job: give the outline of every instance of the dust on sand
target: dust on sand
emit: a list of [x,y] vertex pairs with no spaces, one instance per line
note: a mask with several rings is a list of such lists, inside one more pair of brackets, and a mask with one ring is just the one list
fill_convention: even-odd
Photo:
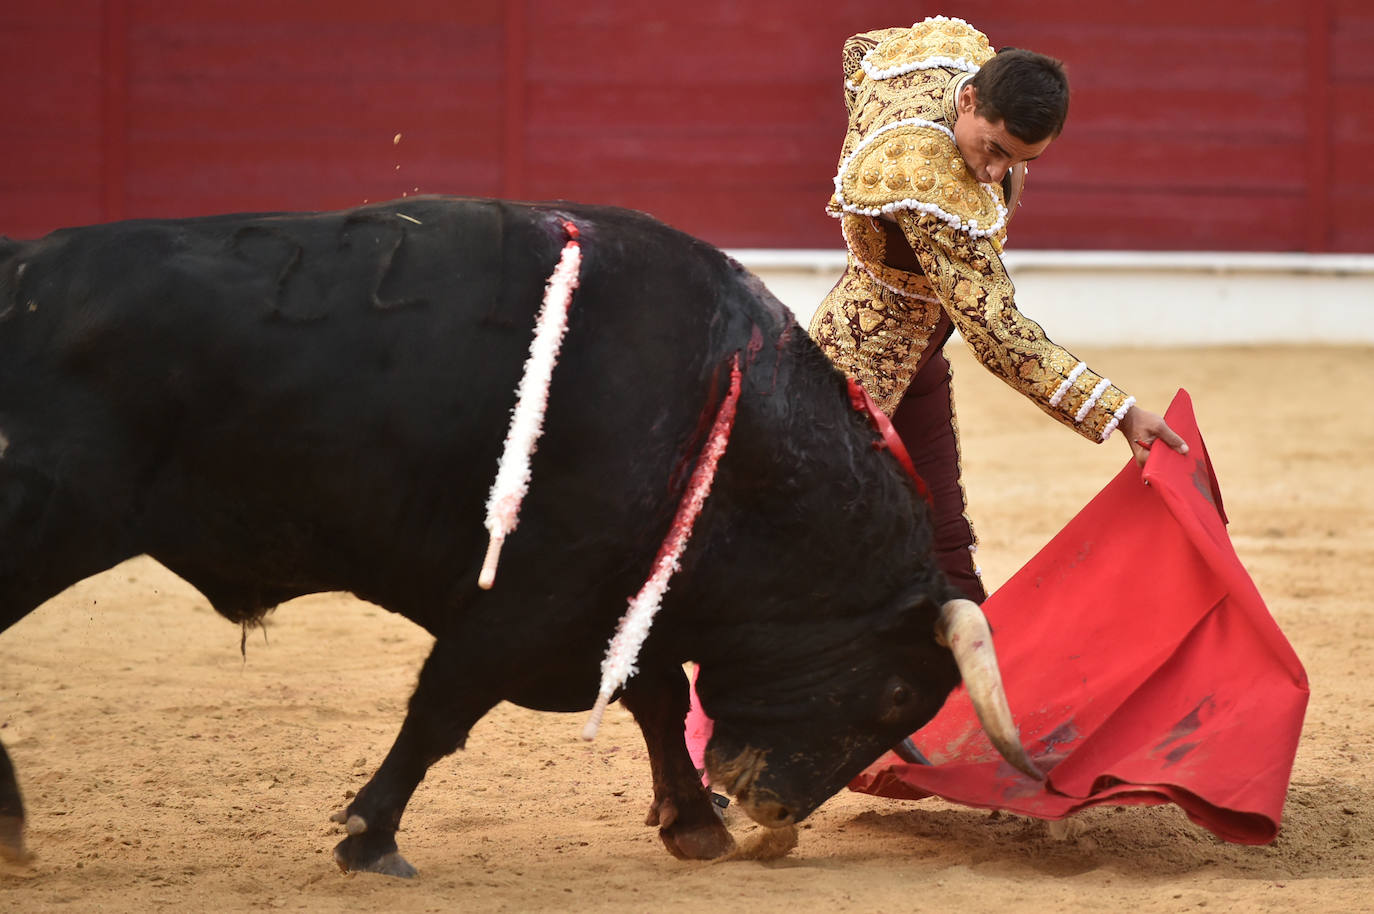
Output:
[[[1374,905],[1374,699],[1368,674],[1374,667],[1374,407],[1374,351],[1367,348],[1262,348],[1114,350],[1076,348],[1151,408],[1161,412],[1179,385],[1189,389],[1219,476],[1237,549],[1309,671],[1313,695],[1280,837],[1268,847],[1229,846],[1196,827],[1173,807],[1092,809],[1052,832],[1038,821],[928,801],[909,803],[842,792],[800,826],[800,846],[779,860],[694,864],[673,860],[641,821],[651,798],[646,752],[628,714],[614,705],[594,743],[577,738],[584,716],[540,714],[503,704],[474,728],[467,750],[437,764],[412,801],[399,841],[421,876],[413,881],[338,874],[329,853],[341,830],[327,819],[367,779],[395,735],[429,637],[408,622],[348,597],[322,594],[283,605],[240,657],[238,628],[216,617],[197,593],[148,559],[134,560],[73,587],[0,636],[0,734],[14,758],[28,803],[33,864],[0,872],[0,910],[141,912],[157,910],[810,911],[1371,911]],[[982,540],[979,556],[992,586],[1004,580],[1115,474],[1128,455],[1122,442],[1093,447],[1047,419],[952,347],[971,506]],[[743,844],[763,840],[732,806],[726,820]]]

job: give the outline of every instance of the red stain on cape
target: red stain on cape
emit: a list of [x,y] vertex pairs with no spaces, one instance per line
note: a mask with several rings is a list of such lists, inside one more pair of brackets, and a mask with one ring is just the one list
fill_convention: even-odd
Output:
[[1053,540],[986,603],[1008,696],[1024,744],[1048,778],[1040,785],[1003,762],[982,732],[962,687],[914,738],[934,767],[907,764],[888,753],[850,784],[854,790],[911,800],[934,794],[959,803],[1057,820],[1087,806],[1176,803],[1192,821],[1231,842],[1262,845],[1276,837],[1308,697],[1306,673],[1232,548],[1215,476],[1185,391],[1180,391],[1165,417],[1190,445],[1189,455],[1154,447],[1142,472],[1133,460]]

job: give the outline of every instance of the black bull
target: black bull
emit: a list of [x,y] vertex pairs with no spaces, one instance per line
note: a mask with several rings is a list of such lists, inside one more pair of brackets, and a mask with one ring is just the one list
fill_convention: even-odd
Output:
[[[398,738],[378,771],[337,820],[347,825],[335,856],[344,868],[409,873],[393,837],[408,799],[431,763],[463,746],[470,727],[501,699],[552,712],[589,709],[599,686],[599,661],[622,613],[649,573],[738,356],[744,377],[734,430],[709,498],[622,700],[644,731],[655,785],[649,818],[675,855],[711,858],[732,845],[690,763],[681,730],[688,700],[683,661],[700,664],[699,697],[717,724],[707,758],[714,780],[766,825],[803,818],[880,754],[931,717],[960,678],[953,658],[932,636],[941,605],[957,595],[934,566],[926,506],[851,403],[843,380],[763,285],[716,249],[636,213],[595,207],[420,198],[340,212],[128,222],[64,230],[33,242],[0,241],[0,631],[75,581],[146,553],[195,586],[227,619],[251,625],[283,600],[318,591],[348,591],[419,623],[435,637]],[[580,229],[583,263],[527,496],[492,591],[476,585],[487,541],[483,515],[545,284],[567,239],[563,219]],[[23,811],[12,765],[0,747],[0,848],[21,855]]]

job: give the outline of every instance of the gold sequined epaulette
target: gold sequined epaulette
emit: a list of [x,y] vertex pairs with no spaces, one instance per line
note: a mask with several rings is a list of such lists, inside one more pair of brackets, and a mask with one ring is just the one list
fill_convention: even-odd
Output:
[[1008,215],[998,186],[980,184],[965,166],[951,132],[944,126],[913,118],[882,127],[859,144],[842,165],[835,179],[835,195],[830,206],[835,210],[859,215],[884,216],[904,209],[928,213],[975,238],[1001,234]]
[[911,28],[886,37],[864,56],[862,66],[865,75],[873,79],[885,79],[918,69],[943,68],[975,72],[995,54],[986,36],[962,20],[938,16],[914,24]]

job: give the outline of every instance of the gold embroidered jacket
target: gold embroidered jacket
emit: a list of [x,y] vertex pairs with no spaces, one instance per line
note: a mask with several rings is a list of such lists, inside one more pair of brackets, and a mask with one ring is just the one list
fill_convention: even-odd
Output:
[[[1017,311],[1012,284],[1000,257],[1008,215],[1001,186],[979,183],[966,169],[953,137],[958,92],[964,80],[994,54],[985,36],[960,20],[936,17],[910,27],[863,33],[845,42],[844,65],[849,122],[829,209],[840,219],[848,251],[846,271],[814,315],[808,331],[837,366],[859,381],[889,415],[896,408],[922,361],[943,310],[983,364],[1054,417],[1092,440],[1105,440],[1135,401],[1047,337],[1039,325]],[[920,272],[888,266],[883,219],[896,222],[919,263]]]

